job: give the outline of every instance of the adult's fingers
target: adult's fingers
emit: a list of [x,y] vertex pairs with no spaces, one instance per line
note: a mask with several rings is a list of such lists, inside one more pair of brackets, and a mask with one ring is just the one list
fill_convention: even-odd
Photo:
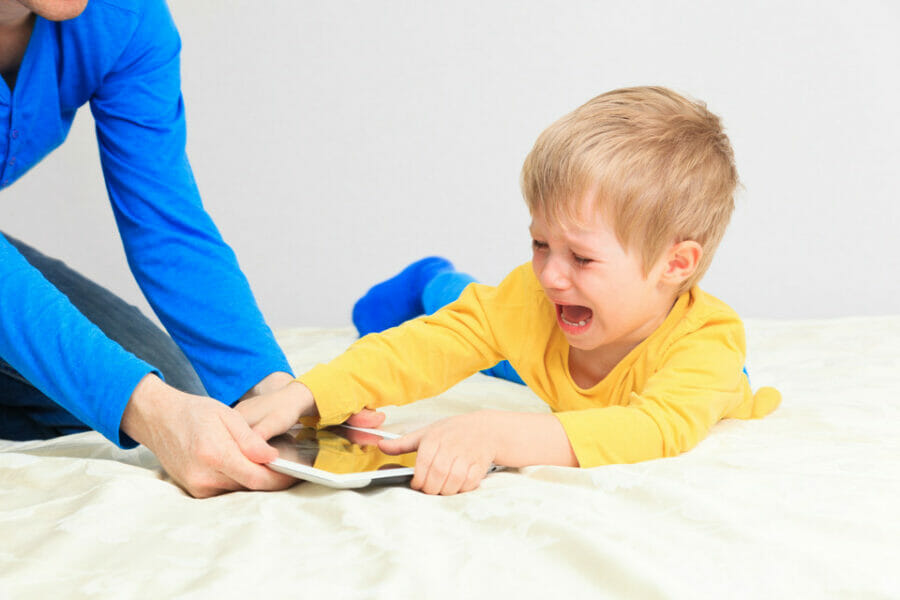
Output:
[[264,436],[250,428],[244,420],[234,413],[225,413],[221,419],[231,437],[237,445],[241,453],[248,459],[256,463],[267,463],[277,458],[278,453],[275,448],[266,443]]
[[204,477],[193,479],[187,482],[178,482],[192,497],[200,499],[207,498],[222,494],[227,492],[240,490],[245,488],[233,480],[219,473],[211,473]]
[[271,491],[285,489],[297,482],[295,478],[276,472],[264,466],[250,461],[235,448],[222,456],[222,474],[235,482],[239,487],[230,487],[226,489],[245,489],[263,491]]
[[286,488],[296,482],[295,478],[276,472],[258,463],[266,463],[278,457],[277,449],[270,446],[237,415],[225,414],[221,419],[233,442],[230,448],[226,448],[221,460],[221,473],[245,488],[255,490],[274,490]]

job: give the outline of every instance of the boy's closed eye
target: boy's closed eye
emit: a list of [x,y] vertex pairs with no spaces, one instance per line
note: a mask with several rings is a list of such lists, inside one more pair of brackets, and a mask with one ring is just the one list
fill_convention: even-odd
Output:
[[532,239],[532,249],[535,251],[543,251],[549,248],[548,243],[534,239]]
[[580,256],[574,253],[573,252],[573,257],[576,263],[580,266],[585,266],[593,262],[593,259],[588,258]]
[[[536,252],[541,252],[549,250],[549,245],[545,242],[534,239],[532,239],[532,249]],[[572,252],[573,260],[580,266],[586,266],[594,261],[594,259],[582,256]]]

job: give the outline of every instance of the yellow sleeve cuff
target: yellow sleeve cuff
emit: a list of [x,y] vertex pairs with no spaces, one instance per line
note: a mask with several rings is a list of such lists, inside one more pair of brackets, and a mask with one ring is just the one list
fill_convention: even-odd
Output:
[[319,420],[317,426],[322,427],[342,423],[353,414],[360,411],[364,406],[353,402],[353,399],[341,394],[340,389],[340,377],[332,372],[327,365],[320,364],[296,379],[307,386],[311,391],[319,413]]

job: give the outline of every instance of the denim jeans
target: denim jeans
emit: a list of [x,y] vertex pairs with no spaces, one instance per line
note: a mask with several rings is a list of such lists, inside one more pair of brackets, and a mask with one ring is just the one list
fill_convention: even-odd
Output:
[[[5,238],[88,319],[96,325],[111,339],[161,372],[167,383],[178,389],[193,394],[206,395],[205,389],[187,359],[171,338],[137,309],[106,289],[69,268],[64,262],[47,256],[18,240],[4,234]],[[34,387],[20,374],[0,357],[0,438],[16,440],[42,439],[86,430],[90,428]]]

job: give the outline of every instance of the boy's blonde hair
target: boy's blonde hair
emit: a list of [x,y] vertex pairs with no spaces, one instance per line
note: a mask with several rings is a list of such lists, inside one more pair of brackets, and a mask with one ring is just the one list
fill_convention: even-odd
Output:
[[645,275],[671,243],[693,239],[704,248],[695,273],[678,290],[687,290],[703,276],[731,218],[738,178],[731,146],[718,118],[702,102],[689,100],[663,87],[636,87],[616,90],[597,96],[550,126],[539,137],[523,165],[521,185],[530,212],[561,223],[583,223],[582,200],[590,193],[595,205],[612,223],[622,247],[640,252]]

